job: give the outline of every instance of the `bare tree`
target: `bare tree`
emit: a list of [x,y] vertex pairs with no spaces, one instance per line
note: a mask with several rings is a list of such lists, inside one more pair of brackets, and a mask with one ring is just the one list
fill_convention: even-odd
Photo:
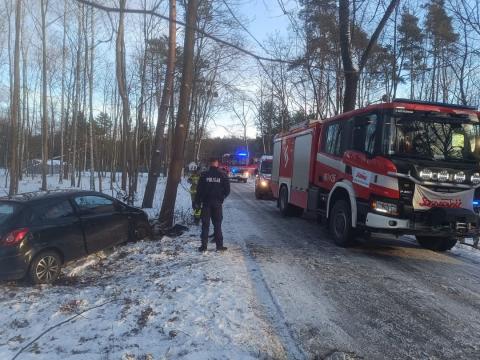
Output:
[[129,136],[129,127],[130,111],[126,80],[125,48],[124,31],[124,24],[126,0],[120,0],[120,12],[116,42],[116,74],[118,89],[122,102],[122,132],[123,132],[121,156],[122,170],[121,187],[125,192],[127,189],[128,152]]
[[177,118],[172,145],[172,149],[171,158],[165,191],[159,218],[160,228],[167,228],[173,225],[174,211],[177,193],[178,185],[181,179],[181,175],[184,161],[184,154],[185,140],[187,135],[190,98],[193,79],[193,71],[195,36],[195,27],[197,16],[198,0],[189,0],[187,8],[187,25],[185,31],[184,47],[183,68]]
[[352,24],[350,14],[350,1],[346,0],[339,0],[339,22],[340,42],[342,62],[345,81],[344,97],[343,112],[354,110],[357,97],[357,92],[359,77],[365,67],[379,36],[383,29],[388,19],[398,4],[400,0],[391,0],[383,16],[372,35],[366,47],[360,56],[358,65],[355,64],[352,53],[351,40],[351,34]]
[[10,179],[9,194],[12,195],[17,193],[18,189],[18,157],[17,159],[18,149],[17,143],[18,137],[17,131],[18,129],[20,104],[20,36],[21,22],[22,2],[21,0],[17,0],[15,12],[15,40],[14,59],[13,96],[11,106],[11,120],[10,153]]
[[158,116],[154,141],[154,144],[152,148],[150,166],[147,183],[145,190],[142,207],[151,208],[153,204],[153,200],[156,188],[157,182],[161,167],[162,157],[161,145],[162,145],[166,122],[171,98],[173,93],[174,75],[176,59],[176,26],[175,22],[176,16],[176,0],[169,0],[169,40],[167,60],[167,65],[164,83],[161,101],[158,111]]
[[47,93],[47,40],[46,27],[47,29],[46,18],[49,0],[41,0],[41,20],[42,42],[42,132],[42,181],[41,190],[47,190],[47,178],[48,166],[47,162],[48,158],[48,116]]

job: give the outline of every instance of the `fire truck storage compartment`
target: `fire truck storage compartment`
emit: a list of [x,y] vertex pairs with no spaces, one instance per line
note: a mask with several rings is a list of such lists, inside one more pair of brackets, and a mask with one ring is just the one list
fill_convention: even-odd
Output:
[[281,147],[281,140],[274,142],[273,151],[273,152],[272,172],[271,177],[272,181],[274,181],[278,182],[279,180],[280,157]]
[[306,191],[309,186],[309,180],[310,166],[311,156],[312,134],[308,133],[309,134],[302,135],[295,138],[294,153],[293,165],[292,186],[292,191]]

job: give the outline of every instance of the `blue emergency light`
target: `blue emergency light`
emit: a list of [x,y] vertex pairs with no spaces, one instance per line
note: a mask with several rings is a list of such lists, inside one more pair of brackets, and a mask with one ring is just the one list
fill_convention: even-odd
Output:
[[248,155],[248,153],[244,152],[239,152],[238,151],[237,156],[247,157]]
[[480,200],[474,200],[473,203],[474,206],[479,206],[480,204]]

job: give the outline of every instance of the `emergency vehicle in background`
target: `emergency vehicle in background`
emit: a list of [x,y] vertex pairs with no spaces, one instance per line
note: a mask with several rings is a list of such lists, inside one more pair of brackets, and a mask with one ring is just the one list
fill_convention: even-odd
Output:
[[358,232],[405,234],[415,235],[420,245],[431,250],[444,251],[451,249],[460,237],[475,237],[479,235],[477,214],[480,206],[480,126],[478,114],[472,107],[396,99],[389,103],[378,104],[342,114],[326,120],[312,122],[278,135],[274,138],[274,149],[272,175],[272,191],[282,215],[299,215],[304,211],[313,211],[325,218],[336,245],[350,246]]
[[257,168],[257,164],[254,164],[247,151],[240,151],[234,154],[223,154],[222,159],[220,166],[227,174],[230,180],[234,180],[246,183],[249,177],[254,174]]
[[270,198],[272,197],[271,182],[271,176],[273,157],[268,155],[262,155],[259,161],[255,181],[255,195],[256,199]]

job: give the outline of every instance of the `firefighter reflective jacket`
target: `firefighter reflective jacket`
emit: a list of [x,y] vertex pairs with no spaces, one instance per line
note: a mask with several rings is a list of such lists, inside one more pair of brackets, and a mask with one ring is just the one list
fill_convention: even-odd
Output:
[[190,189],[190,193],[193,195],[195,195],[197,191],[198,184],[199,182],[200,176],[198,173],[194,173],[188,178],[188,182],[191,184]]

